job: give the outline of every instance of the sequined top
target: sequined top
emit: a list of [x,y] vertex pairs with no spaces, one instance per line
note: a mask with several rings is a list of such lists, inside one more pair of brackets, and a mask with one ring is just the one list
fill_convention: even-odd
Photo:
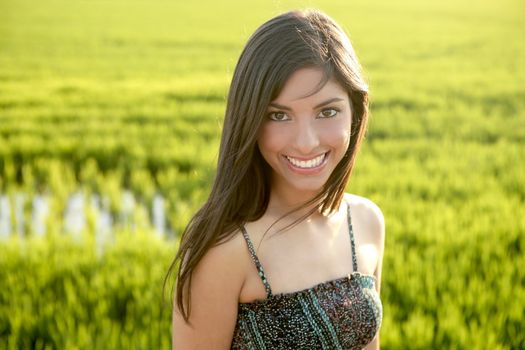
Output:
[[354,239],[349,206],[347,205],[347,216],[352,253],[353,272],[347,276],[328,281],[300,291],[287,293],[273,294],[246,230],[242,226],[242,232],[267,293],[267,298],[247,303],[239,303],[238,316],[231,347],[233,349],[361,349],[371,342],[380,329],[382,318],[382,303],[375,287],[376,279],[374,275],[361,274],[358,270]]

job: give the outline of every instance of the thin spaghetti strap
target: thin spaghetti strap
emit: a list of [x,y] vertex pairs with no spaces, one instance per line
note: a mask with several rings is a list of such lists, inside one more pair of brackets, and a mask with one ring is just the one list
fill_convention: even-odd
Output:
[[351,243],[352,254],[353,272],[357,272],[358,271],[357,260],[355,245],[353,228],[351,218],[350,207],[349,203],[346,199],[345,201],[347,206],[347,218],[348,222],[350,239]]
[[268,282],[262,266],[256,254],[252,243],[244,226],[241,226],[241,230],[246,241],[253,261],[257,267],[258,273],[263,283],[266,290],[267,296],[268,298],[272,296],[272,293],[271,288]]

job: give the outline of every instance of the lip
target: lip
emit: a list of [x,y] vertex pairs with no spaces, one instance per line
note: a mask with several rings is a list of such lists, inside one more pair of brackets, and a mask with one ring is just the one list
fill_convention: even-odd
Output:
[[[323,170],[330,156],[330,151],[324,152],[324,156],[325,155],[323,160],[317,167],[305,169],[306,168],[300,168],[293,165],[284,155],[282,156],[283,160],[287,165],[290,170],[296,173],[305,175],[314,174],[318,173]],[[293,158],[306,161],[307,160],[313,159],[319,156],[319,155],[316,156],[307,158],[299,157],[291,157]],[[322,155],[323,153],[319,154]]]

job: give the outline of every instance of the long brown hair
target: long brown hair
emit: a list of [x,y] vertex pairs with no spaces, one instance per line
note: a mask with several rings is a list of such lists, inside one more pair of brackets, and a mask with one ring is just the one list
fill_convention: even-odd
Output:
[[189,323],[191,279],[194,268],[210,248],[232,238],[242,224],[259,219],[265,212],[269,203],[270,187],[270,171],[257,146],[258,135],[269,103],[278,96],[286,81],[297,69],[307,67],[319,67],[325,72],[322,84],[333,78],[348,92],[352,112],[351,135],[349,147],[345,155],[330,176],[320,193],[300,207],[286,213],[283,217],[302,208],[313,206],[311,210],[293,223],[299,222],[318,210],[324,213],[333,212],[339,207],[367,126],[368,114],[368,87],[363,78],[361,68],[349,39],[340,26],[324,13],[316,10],[289,11],[271,19],[259,27],[249,39],[242,52],[235,69],[228,96],[215,179],[208,199],[192,218],[181,237],[179,249],[164,280],[164,288],[177,263],[181,262],[177,275],[176,301],[185,321]]

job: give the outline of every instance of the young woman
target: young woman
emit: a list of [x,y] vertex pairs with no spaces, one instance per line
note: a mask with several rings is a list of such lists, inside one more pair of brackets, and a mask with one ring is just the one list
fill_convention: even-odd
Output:
[[368,199],[344,192],[367,126],[368,108],[368,89],[352,46],[344,31],[328,16],[317,10],[285,12],[263,24],[248,40],[235,69],[228,98],[215,181],[208,199],[192,219],[182,236],[179,250],[167,275],[181,262],[178,272],[173,315],[173,349],[379,349],[379,333],[382,317],[382,307],[379,295],[384,244],[384,221],[380,209]]

